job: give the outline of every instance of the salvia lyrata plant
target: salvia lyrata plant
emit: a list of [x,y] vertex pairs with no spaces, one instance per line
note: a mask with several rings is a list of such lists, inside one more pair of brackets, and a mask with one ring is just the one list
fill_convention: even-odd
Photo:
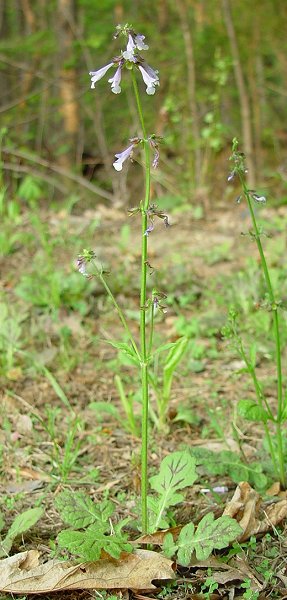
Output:
[[[148,274],[153,271],[148,259],[148,239],[155,226],[156,221],[162,222],[165,227],[169,227],[168,217],[155,203],[151,202],[151,168],[157,168],[159,160],[159,138],[147,132],[145,122],[139,90],[137,76],[141,76],[146,87],[146,93],[150,96],[154,95],[159,83],[158,71],[153,69],[139,53],[148,49],[144,36],[136,33],[129,25],[117,26],[115,38],[124,37],[126,46],[125,50],[99,70],[90,72],[92,87],[110,71],[114,68],[114,73],[108,80],[111,85],[111,89],[114,94],[119,94],[121,90],[121,79],[123,74],[130,75],[141,128],[141,136],[131,138],[127,147],[123,151],[116,154],[113,166],[116,171],[121,171],[125,162],[133,157],[134,153],[142,147],[144,154],[145,194],[139,205],[129,210],[131,216],[141,216],[141,254],[139,342],[135,339],[124,313],[113,294],[107,281],[106,274],[98,262],[95,252],[91,250],[86,250],[78,257],[77,264],[80,273],[89,278],[96,277],[100,280],[116,310],[128,339],[128,343],[112,343],[118,350],[128,355],[129,359],[139,367],[141,378],[142,402],[142,414],[141,487],[142,531],[148,531],[148,503],[147,499],[148,483],[147,471],[148,453],[149,384],[153,380],[149,372],[154,353],[160,352],[171,345],[166,345],[154,351],[153,345],[154,335],[154,316],[157,311],[166,311],[163,302],[164,294],[155,289],[148,298],[147,285]],[[159,421],[163,421],[166,415],[167,403],[164,394],[158,404],[159,414]],[[178,347],[174,351],[178,353]]]
[[[286,488],[286,477],[285,466],[283,426],[287,419],[287,393],[283,391],[282,370],[282,351],[280,331],[280,308],[282,308],[282,300],[276,297],[264,251],[261,239],[264,234],[262,228],[258,226],[255,208],[256,204],[263,205],[267,202],[264,195],[259,194],[254,190],[248,188],[245,178],[247,172],[244,153],[238,151],[238,141],[234,137],[231,158],[233,167],[228,177],[228,182],[238,178],[242,190],[237,199],[238,204],[245,198],[251,219],[252,228],[249,232],[251,239],[256,242],[260,258],[260,263],[265,282],[266,290],[265,298],[259,305],[261,309],[266,309],[271,312],[273,323],[273,334],[275,345],[275,354],[277,389],[277,405],[275,411],[264,392],[264,388],[258,378],[256,370],[256,343],[252,344],[249,351],[245,348],[238,328],[236,311],[230,310],[228,326],[223,329],[225,336],[232,339],[236,349],[246,366],[245,370],[251,377],[255,389],[256,400],[240,400],[239,409],[240,414],[250,420],[262,422],[264,429],[268,448],[276,477],[280,480],[282,487]],[[275,437],[270,426],[271,422],[275,428]]]
[[[162,220],[165,226],[169,226],[168,216],[150,201],[151,157],[155,169],[159,159],[158,140],[155,135],[147,135],[137,80],[138,72],[145,82],[147,95],[153,95],[159,83],[158,73],[147,64],[138,52],[148,49],[143,35],[136,34],[130,26],[118,26],[116,36],[124,36],[127,40],[126,49],[110,63],[97,71],[91,73],[92,86],[115,66],[115,74],[109,80],[113,92],[117,94],[121,92],[120,83],[123,70],[130,72],[143,137],[133,137],[125,151],[115,155],[114,168],[120,172],[124,163],[140,145],[144,150],[145,196],[138,206],[130,210],[131,215],[141,215],[141,255],[139,344],[132,332],[125,315],[108,285],[105,272],[99,264],[94,250],[86,250],[78,257],[77,264],[80,273],[88,278],[97,277],[103,285],[121,320],[128,342],[112,343],[115,347],[126,354],[138,366],[141,376],[142,406],[141,494],[141,529],[143,533],[152,533],[159,529],[168,528],[171,522],[169,511],[184,499],[182,491],[193,484],[197,477],[194,458],[188,450],[175,452],[164,458],[157,474],[149,479],[152,495],[148,495],[148,431],[149,403],[149,382],[157,389],[157,385],[149,372],[154,356],[160,352],[170,349],[164,365],[164,371],[158,403],[159,421],[164,419],[174,370],[186,348],[186,342],[175,342],[173,349],[171,344],[165,344],[154,350],[153,345],[155,312],[159,310],[164,311],[164,294],[155,289],[148,298],[147,285],[148,272],[152,270],[148,258],[148,238],[154,228],[156,219]],[[119,558],[122,551],[132,552],[133,547],[123,529],[129,517],[113,526],[111,519],[114,509],[113,504],[107,499],[97,507],[86,494],[64,492],[57,497],[56,504],[63,520],[70,528],[60,533],[58,537],[59,546],[86,560],[98,560],[103,550],[114,558]],[[180,563],[187,566],[194,551],[199,559],[205,559],[213,550],[225,547],[242,532],[237,522],[225,515],[215,520],[211,513],[205,516],[196,528],[192,523],[184,525],[175,544],[172,533],[167,534],[164,545],[164,552],[169,556],[177,555]],[[131,412],[132,408],[127,406],[130,428],[135,426]]]

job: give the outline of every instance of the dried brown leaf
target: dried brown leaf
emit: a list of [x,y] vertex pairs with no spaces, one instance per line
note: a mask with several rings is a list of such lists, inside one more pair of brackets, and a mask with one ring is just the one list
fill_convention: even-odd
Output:
[[39,565],[38,553],[32,550],[24,552],[0,561],[0,571],[1,575],[0,586],[1,591],[17,593],[45,593],[53,591],[76,589],[121,589],[150,590],[156,589],[151,580],[169,580],[175,577],[171,561],[155,552],[144,550],[138,550],[131,554],[123,554],[120,560],[108,558],[93,562],[76,564],[71,561],[67,562],[52,560]]
[[173,539],[176,540],[183,526],[176,526],[171,528],[163,530],[157,531],[155,533],[143,535],[136,539],[134,543],[139,544],[145,545],[146,544],[152,544],[161,546],[164,542],[164,539],[167,533],[171,533],[173,535]]
[[261,498],[257,492],[246,482],[241,482],[236,489],[233,497],[226,507],[223,513],[236,519],[241,527],[243,532],[238,541],[244,541],[253,535],[266,532],[275,526],[287,516],[287,501],[286,499],[264,506]]

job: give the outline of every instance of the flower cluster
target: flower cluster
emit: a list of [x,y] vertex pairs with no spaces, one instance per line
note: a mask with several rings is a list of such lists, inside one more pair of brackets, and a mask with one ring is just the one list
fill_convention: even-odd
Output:
[[91,89],[95,88],[95,84],[105,75],[110,68],[116,67],[115,75],[108,80],[111,85],[111,89],[113,93],[117,94],[121,92],[121,85],[122,70],[125,65],[130,66],[135,65],[139,70],[146,85],[146,93],[149,95],[153,95],[157,86],[159,85],[158,71],[153,70],[140,55],[139,51],[148,49],[148,45],[144,43],[145,36],[140,34],[136,34],[132,29],[127,26],[118,29],[118,32],[115,37],[122,33],[128,36],[128,40],[126,50],[122,52],[120,56],[115,57],[111,62],[96,71],[92,71],[89,73],[91,77]]

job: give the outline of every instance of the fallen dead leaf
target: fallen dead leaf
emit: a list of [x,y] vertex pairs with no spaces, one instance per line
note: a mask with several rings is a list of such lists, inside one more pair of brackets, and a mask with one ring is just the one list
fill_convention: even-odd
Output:
[[244,560],[240,557],[236,557],[228,564],[222,562],[212,555],[206,561],[199,561],[194,557],[189,564],[189,568],[194,568],[194,567],[206,569],[212,569],[212,578],[218,583],[224,585],[229,582],[236,581],[243,581],[249,578],[251,583],[251,589],[254,591],[258,591],[262,589],[262,586]]
[[150,534],[143,535],[136,539],[134,543],[137,544],[152,544],[161,546],[164,543],[164,539],[167,533],[171,533],[173,536],[174,540],[177,538],[183,526],[176,526],[171,528],[163,530],[158,531],[154,533]]
[[75,589],[129,589],[151,591],[157,588],[152,584],[152,580],[167,580],[174,579],[175,575],[172,566],[172,561],[155,552],[146,550],[137,550],[132,554],[123,553],[121,559],[116,560],[109,557],[93,562],[76,564],[71,561],[67,562],[52,560],[39,565],[39,555],[37,551],[33,550],[18,554],[0,561],[0,571],[1,575],[0,586],[1,591],[16,593],[44,593]]
[[224,510],[223,515],[227,515],[237,520],[243,531],[242,535],[237,540],[244,541],[253,535],[260,533],[264,533],[273,528],[287,516],[287,502],[286,498],[277,502],[276,501],[271,504],[263,503],[262,499],[258,493],[246,482],[241,482],[236,489],[233,497]]

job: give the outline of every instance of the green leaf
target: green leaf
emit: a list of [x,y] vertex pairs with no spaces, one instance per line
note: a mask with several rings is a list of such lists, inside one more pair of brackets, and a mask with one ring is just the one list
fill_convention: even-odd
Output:
[[250,362],[253,368],[257,367],[256,366],[256,360],[257,346],[256,342],[253,342],[251,346],[249,351],[250,357]]
[[32,526],[33,527],[42,516],[44,512],[42,508],[37,507],[37,508],[28,509],[16,517],[11,526],[8,532],[6,537],[13,539],[29,530]]
[[242,417],[248,420],[258,422],[267,422],[269,418],[268,412],[264,409],[259,406],[256,401],[247,399],[243,399],[238,402],[237,409],[238,414]]
[[183,495],[177,492],[188,486],[192,486],[194,482],[197,478],[197,474],[195,468],[195,458],[186,451],[183,452],[175,452],[164,458],[161,464],[159,474],[150,478],[150,487],[157,492],[159,496],[157,507],[157,514],[154,524],[155,530],[159,526],[165,511],[169,506],[173,506],[179,503],[183,500]]
[[84,531],[74,531],[70,530],[62,531],[58,536],[58,540],[59,546],[69,551],[70,553],[80,557],[85,561],[95,561],[99,559],[103,550],[113,558],[118,559],[123,551],[132,553],[133,547],[127,540],[126,535],[118,533],[113,535],[107,536],[105,533],[106,530],[103,524],[98,525],[91,525]]
[[65,523],[77,529],[85,528],[96,523],[104,524],[106,529],[108,520],[112,515],[114,511],[114,506],[112,502],[108,500],[95,504],[89,496],[81,492],[71,492],[67,490],[60,493],[55,499],[55,505]]
[[[223,516],[215,520],[213,513],[208,513],[199,523],[196,530],[194,524],[190,523],[183,527],[175,545],[177,549],[177,559],[179,564],[186,567],[190,562],[192,553],[195,552],[197,560],[206,560],[210,555],[214,549],[221,549],[228,546],[230,542],[234,540],[242,533],[242,529],[235,520],[228,516]],[[170,554],[172,548],[170,538],[166,543],[168,553]],[[163,547],[165,548],[165,543]]]
[[169,350],[174,347],[174,346],[176,342],[170,342],[161,345],[154,350],[152,354],[152,358],[158,354],[159,354],[164,351]]
[[0,557],[7,556],[12,546],[14,539],[18,536],[23,534],[35,525],[42,516],[44,512],[42,508],[36,507],[38,508],[29,509],[25,511],[16,517],[7,533],[5,538],[0,544]]
[[187,337],[182,337],[177,340],[174,344],[169,353],[165,361],[164,367],[164,371],[167,373],[173,372],[183,356],[186,350],[189,341]]
[[111,341],[109,340],[105,340],[107,343],[111,345],[115,348],[121,353],[125,356],[129,358],[130,361],[134,364],[139,365],[140,363],[139,359],[136,353],[130,344]]

